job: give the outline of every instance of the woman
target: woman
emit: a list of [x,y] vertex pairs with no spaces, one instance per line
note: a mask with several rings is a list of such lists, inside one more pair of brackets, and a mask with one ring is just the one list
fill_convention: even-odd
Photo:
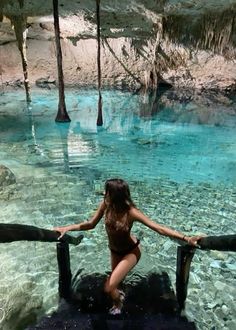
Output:
[[60,239],[67,231],[73,231],[88,230],[93,229],[105,214],[105,226],[108,237],[111,254],[111,264],[112,272],[105,284],[105,292],[110,295],[113,301],[113,306],[110,310],[110,314],[117,314],[121,313],[124,297],[124,292],[118,290],[118,286],[132,268],[136,265],[140,258],[141,254],[139,240],[131,235],[131,229],[134,221],[140,222],[151,229],[162,235],[182,240],[193,246],[197,246],[197,241],[201,238],[200,236],[190,237],[155,222],[150,219],[137,209],[131,198],[129,187],[127,183],[121,179],[111,179],[106,181],[104,199],[99,206],[97,210],[90,220],[77,224],[70,225],[63,227],[56,227],[54,230],[61,233]]

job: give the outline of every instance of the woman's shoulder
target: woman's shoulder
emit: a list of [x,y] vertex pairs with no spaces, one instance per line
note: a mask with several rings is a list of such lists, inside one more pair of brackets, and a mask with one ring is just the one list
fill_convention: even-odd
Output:
[[130,218],[134,221],[139,211],[135,206],[131,206],[128,212]]
[[104,201],[105,200],[101,201],[98,207],[98,211],[105,213],[103,212],[105,212],[107,207]]
[[133,221],[143,222],[144,221],[148,218],[147,217],[141,210],[134,206],[132,206],[129,211],[129,217],[133,219]]

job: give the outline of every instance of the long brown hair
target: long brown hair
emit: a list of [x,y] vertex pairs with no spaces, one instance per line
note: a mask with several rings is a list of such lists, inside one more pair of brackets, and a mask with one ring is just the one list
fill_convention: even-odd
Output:
[[131,207],[135,205],[133,201],[132,200],[129,187],[127,183],[127,182],[122,179],[114,178],[115,179],[110,179],[105,182],[105,194],[104,199],[109,198],[109,204],[106,211],[107,216],[109,213],[109,218],[111,218],[112,217],[115,221],[118,217],[119,214],[121,216],[128,212]]

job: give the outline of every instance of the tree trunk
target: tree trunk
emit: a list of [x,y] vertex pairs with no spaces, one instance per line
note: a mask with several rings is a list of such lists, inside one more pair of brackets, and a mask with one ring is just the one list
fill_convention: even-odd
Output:
[[96,0],[96,7],[97,25],[97,42],[98,46],[97,51],[97,58],[98,76],[98,90],[99,94],[98,105],[98,111],[97,122],[97,126],[101,126],[103,125],[102,106],[101,84],[101,49],[100,30],[100,0]]
[[26,44],[27,32],[28,32],[26,20],[22,15],[18,15],[20,16],[12,16],[11,19],[12,24],[13,24],[16,37],[18,45],[18,48],[20,52],[21,56],[22,64],[24,79],[24,83],[26,95],[26,99],[27,103],[31,103],[30,86],[28,76],[28,67],[26,55]]
[[58,76],[59,96],[58,112],[55,121],[58,122],[70,122],[70,119],[66,109],[64,90],[64,82],[62,64],[62,56],[60,40],[59,16],[58,11],[58,0],[53,0],[53,8],[54,24],[55,36],[56,46],[57,62]]

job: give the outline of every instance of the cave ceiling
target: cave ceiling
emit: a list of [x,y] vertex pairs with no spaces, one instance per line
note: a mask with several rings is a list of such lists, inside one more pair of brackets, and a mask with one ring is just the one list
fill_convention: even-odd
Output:
[[[139,13],[148,11],[153,12],[154,15],[159,14],[175,14],[179,13],[189,15],[203,14],[209,11],[221,11],[225,9],[228,9],[236,4],[236,0],[159,0],[101,0],[100,2],[102,11],[105,13],[115,13],[118,15],[122,15],[130,13]],[[48,0],[41,1],[37,0],[0,0],[1,11],[5,15],[19,15],[20,12],[24,12],[28,16],[46,16],[52,14],[52,1]],[[67,15],[81,11],[92,12],[95,10],[96,4],[96,0],[83,0],[79,1],[73,0],[58,0],[61,15]]]

